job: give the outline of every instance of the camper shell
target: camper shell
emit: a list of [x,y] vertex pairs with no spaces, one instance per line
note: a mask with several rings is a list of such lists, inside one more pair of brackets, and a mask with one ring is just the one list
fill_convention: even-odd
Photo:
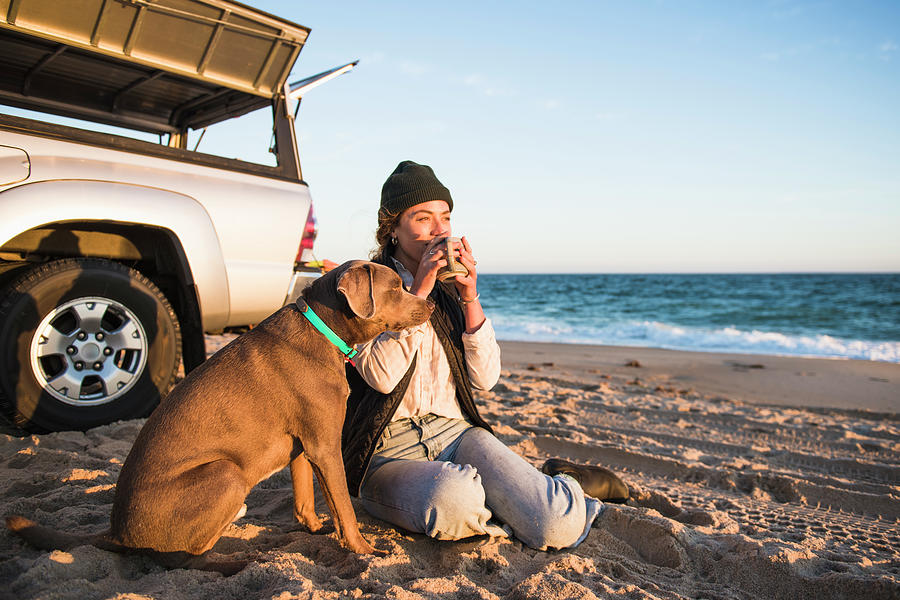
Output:
[[[186,149],[188,129],[197,130],[271,105],[275,111],[278,168],[260,170],[275,176],[301,179],[292,123],[287,123],[290,106],[280,106],[278,100],[285,99],[285,82],[309,34],[309,29],[236,2],[220,0],[68,0],[60,2],[41,0],[0,0],[0,104],[168,136],[168,147]],[[175,159],[195,160],[192,155],[173,155]]]

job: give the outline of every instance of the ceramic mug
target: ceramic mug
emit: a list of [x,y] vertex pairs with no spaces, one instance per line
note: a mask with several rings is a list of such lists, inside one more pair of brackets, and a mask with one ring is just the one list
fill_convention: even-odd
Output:
[[441,245],[444,249],[446,254],[446,259],[448,263],[445,267],[440,268],[437,273],[437,278],[440,282],[454,279],[457,275],[467,276],[468,272],[467,268],[457,260],[456,251],[453,244],[461,242],[460,238],[452,237],[448,237],[441,241]]

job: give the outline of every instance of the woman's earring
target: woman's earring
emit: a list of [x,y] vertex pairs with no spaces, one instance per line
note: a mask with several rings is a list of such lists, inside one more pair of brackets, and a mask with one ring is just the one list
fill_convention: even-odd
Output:
[[390,241],[392,245],[397,245],[398,241],[397,237],[393,236],[392,236]]

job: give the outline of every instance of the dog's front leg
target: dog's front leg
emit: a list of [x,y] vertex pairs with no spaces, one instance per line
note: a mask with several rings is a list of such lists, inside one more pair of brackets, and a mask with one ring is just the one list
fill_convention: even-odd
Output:
[[376,551],[374,547],[365,540],[359,531],[355,513],[350,498],[339,448],[335,448],[335,452],[324,452],[321,456],[311,457],[312,466],[316,473],[320,486],[325,496],[332,514],[336,531],[343,546],[357,553],[384,555],[383,551]]
[[294,517],[302,524],[306,526],[309,531],[314,533],[320,531],[323,526],[315,510],[315,502],[313,482],[313,471],[304,453],[301,453],[291,461],[290,466],[294,499]]

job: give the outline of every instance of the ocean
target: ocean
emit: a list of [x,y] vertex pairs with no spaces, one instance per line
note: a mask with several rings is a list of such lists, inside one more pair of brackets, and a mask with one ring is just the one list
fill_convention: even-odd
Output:
[[479,287],[482,303],[500,340],[652,347],[683,350],[820,357],[900,362],[900,274],[480,274]]

